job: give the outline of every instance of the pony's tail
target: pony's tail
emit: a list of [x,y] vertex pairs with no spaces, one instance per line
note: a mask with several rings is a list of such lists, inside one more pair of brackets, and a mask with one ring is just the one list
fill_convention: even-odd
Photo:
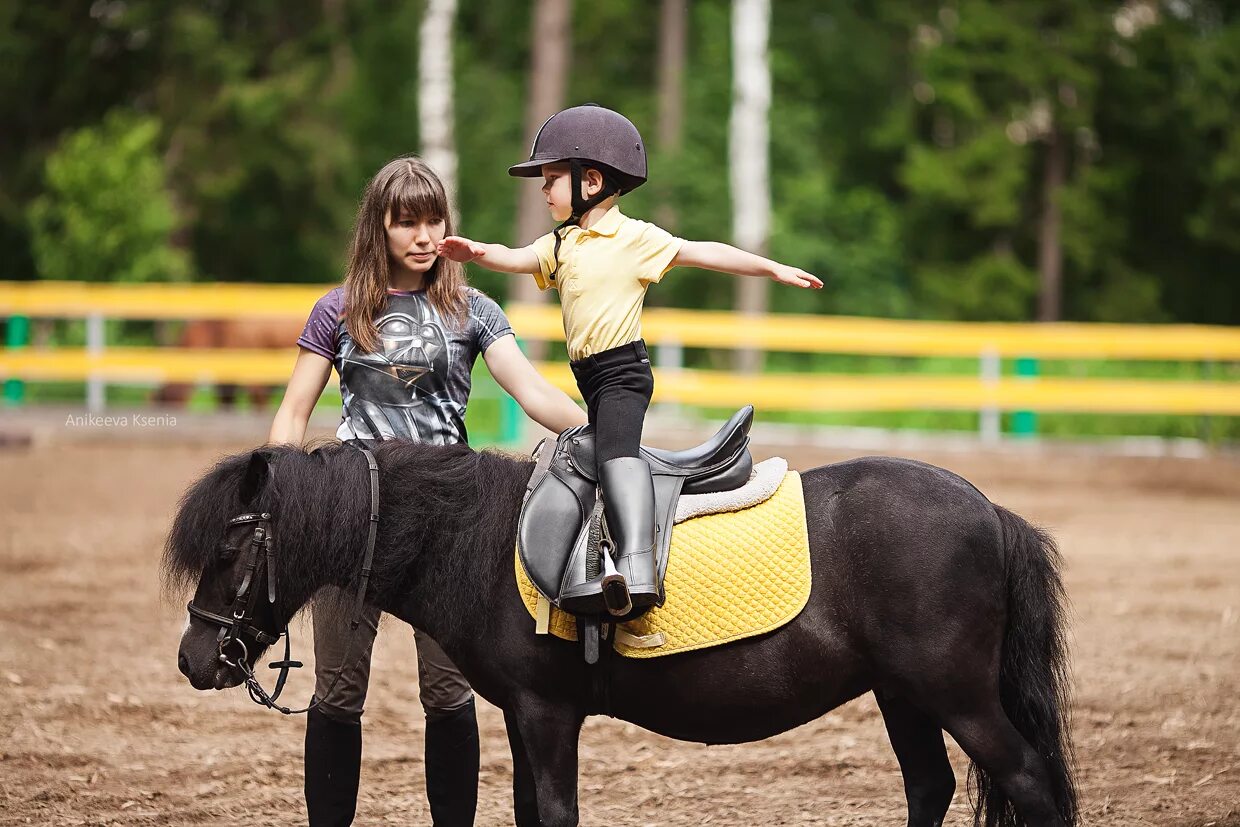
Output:
[[[1067,600],[1060,574],[1061,559],[1053,537],[1006,509],[994,506],[1002,528],[1006,591],[1007,621],[1002,646],[1000,674],[1000,690],[1003,709],[1015,727],[1044,761],[1057,811],[1067,825],[1077,825],[1078,809],[1073,750],[1069,731],[1070,677],[1067,633]],[[968,777],[975,796],[975,824],[987,827],[1015,827],[1022,824],[1008,798],[978,765],[971,764]]]

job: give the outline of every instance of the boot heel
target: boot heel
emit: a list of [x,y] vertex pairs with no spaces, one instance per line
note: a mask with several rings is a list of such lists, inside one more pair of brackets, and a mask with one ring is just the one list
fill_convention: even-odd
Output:
[[602,567],[602,576],[601,581],[604,603],[609,613],[614,616],[623,616],[632,610],[632,603],[628,587],[624,577],[618,572],[611,554],[611,545],[607,543],[602,543],[599,550],[600,560]]

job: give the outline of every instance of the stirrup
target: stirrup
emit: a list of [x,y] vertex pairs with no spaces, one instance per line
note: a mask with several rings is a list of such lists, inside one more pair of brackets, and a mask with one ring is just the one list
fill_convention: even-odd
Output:
[[628,614],[632,609],[632,602],[628,587],[624,577],[618,571],[611,553],[612,543],[606,539],[599,543],[599,554],[602,571],[601,585],[604,604],[611,615],[618,617]]

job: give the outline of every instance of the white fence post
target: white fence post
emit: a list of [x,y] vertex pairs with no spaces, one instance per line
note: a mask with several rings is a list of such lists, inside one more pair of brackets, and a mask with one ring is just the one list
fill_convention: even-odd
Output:
[[[105,348],[105,321],[101,313],[96,312],[90,314],[86,320],[86,329],[87,351],[90,357],[102,356]],[[99,374],[92,372],[87,377],[87,409],[92,413],[100,413],[104,410],[106,403],[106,387],[104,378]]]
[[[982,442],[993,445],[1001,440],[1001,414],[999,408],[993,405],[986,405],[979,412],[979,431]],[[999,382],[1001,375],[1001,359],[997,348],[991,346],[984,349],[980,355],[980,380],[983,386],[996,386]]]

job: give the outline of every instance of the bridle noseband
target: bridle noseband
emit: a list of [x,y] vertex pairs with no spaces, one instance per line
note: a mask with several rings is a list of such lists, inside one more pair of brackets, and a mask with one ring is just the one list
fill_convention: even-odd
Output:
[[[188,614],[221,627],[217,638],[218,662],[241,672],[250,697],[254,702],[287,715],[305,713],[318,706],[331,691],[342,675],[355,639],[372,567],[379,515],[378,465],[373,453],[367,448],[358,446],[368,464],[370,487],[370,510],[366,548],[362,559],[350,623],[350,640],[332,683],[324,692],[305,708],[293,710],[275,703],[285,686],[289,669],[302,667],[303,663],[290,660],[290,641],[287,622],[279,633],[274,635],[252,625],[260,592],[253,587],[261,563],[267,578],[266,600],[274,609],[277,597],[273,526],[274,516],[268,512],[241,514],[229,520],[225,528],[253,523],[254,527],[250,540],[241,583],[228,607],[232,609],[231,618],[194,606],[192,599],[187,605]],[[274,645],[283,636],[285,643],[284,659],[269,664],[270,668],[280,670],[273,693],[268,694],[261,686],[248,662],[248,649],[243,634],[263,645]]]

